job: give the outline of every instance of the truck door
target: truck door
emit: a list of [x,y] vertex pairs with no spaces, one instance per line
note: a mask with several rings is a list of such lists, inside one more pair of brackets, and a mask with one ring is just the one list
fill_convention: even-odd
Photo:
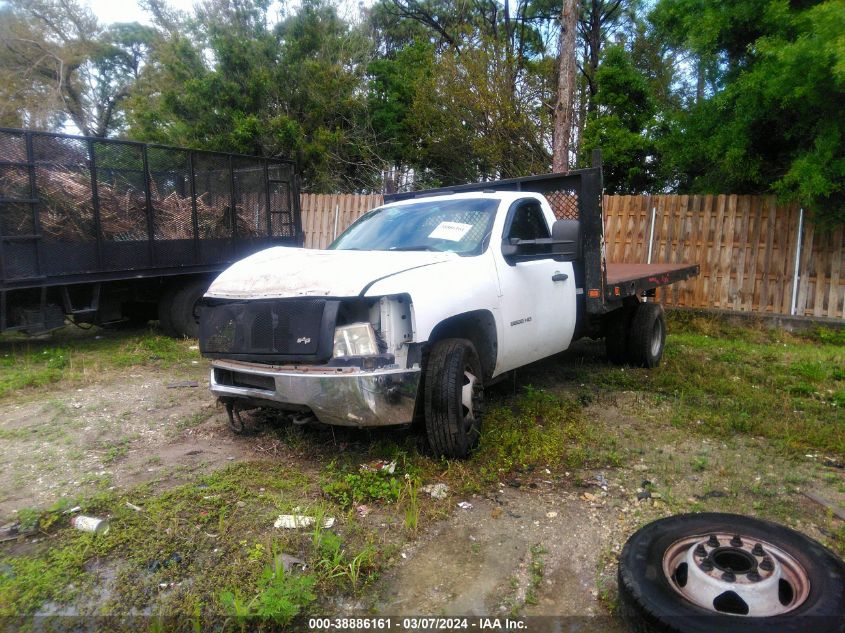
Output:
[[[545,258],[522,259],[504,257],[500,243],[493,246],[501,294],[500,303],[503,325],[502,348],[497,372],[506,371],[565,350],[569,346],[574,332],[576,309],[575,282],[572,263],[555,261],[551,255]],[[535,239],[551,237],[547,215],[537,198],[525,198],[513,202],[506,217],[503,232],[504,243],[512,238]]]

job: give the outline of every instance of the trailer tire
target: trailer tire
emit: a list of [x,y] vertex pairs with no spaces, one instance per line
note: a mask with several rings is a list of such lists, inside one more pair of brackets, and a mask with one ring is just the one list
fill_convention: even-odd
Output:
[[172,319],[173,304],[175,296],[178,290],[178,286],[171,285],[163,291],[159,299],[158,306],[158,316],[160,328],[165,335],[174,338],[179,336]]
[[[816,541],[782,525],[741,515],[718,513],[699,513],[671,516],[647,524],[628,539],[619,558],[618,581],[620,612],[630,631],[637,633],[756,633],[841,632],[845,626],[845,563]],[[745,573],[735,573],[737,585],[722,575],[718,555],[725,560],[745,561],[757,578],[749,584]],[[760,572],[765,557],[775,561],[777,566],[773,572]],[[702,546],[705,557],[695,552],[692,570],[687,562],[687,554]],[[777,574],[778,582],[765,586],[765,573]],[[714,548],[707,539],[718,538],[718,545]],[[763,550],[758,554],[753,553],[757,543]],[[710,560],[710,569],[705,569],[704,560]]]
[[465,458],[478,443],[483,415],[483,377],[480,361],[474,345],[468,340],[455,338],[438,341],[432,346],[425,368],[424,393],[425,426],[429,445],[438,456],[450,458]]
[[197,308],[200,301],[210,285],[210,281],[206,279],[196,279],[188,282],[177,290],[173,299],[171,311],[171,320],[174,328],[179,336],[185,336],[189,338],[199,338],[199,325]]
[[608,359],[614,364],[619,365],[625,365],[628,361],[628,346],[630,329],[635,307],[626,305],[612,312],[608,317],[609,321],[606,328],[605,335],[605,346]]
[[656,303],[641,303],[636,306],[631,323],[628,338],[627,356],[628,362],[634,366],[649,368],[653,368],[659,365],[665,347],[666,331],[666,324],[664,312],[662,306]]

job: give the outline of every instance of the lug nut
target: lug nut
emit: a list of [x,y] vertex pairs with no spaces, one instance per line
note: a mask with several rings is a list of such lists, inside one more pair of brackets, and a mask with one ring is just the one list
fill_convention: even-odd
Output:
[[703,559],[700,564],[700,569],[705,572],[709,572],[713,570],[713,565],[712,561],[708,558]]
[[701,557],[706,557],[707,553],[707,552],[705,548],[702,544],[700,544],[695,548],[694,553],[694,555]]
[[722,575],[722,579],[728,582],[735,582],[736,578],[734,573],[730,567],[726,567]]
[[731,539],[730,544],[734,547],[742,547],[743,543],[742,538],[738,535],[736,535]]
[[715,535],[710,535],[709,539],[707,544],[711,547],[719,547],[720,543],[718,539]]
[[751,571],[746,574],[748,580],[752,582],[757,582],[761,580],[761,577],[757,571]]
[[758,544],[755,544],[752,550],[752,554],[755,556],[759,557],[763,557],[764,555],[764,551],[761,544],[757,543]]
[[767,557],[759,564],[759,568],[764,571],[768,572],[773,570],[774,566],[772,560]]

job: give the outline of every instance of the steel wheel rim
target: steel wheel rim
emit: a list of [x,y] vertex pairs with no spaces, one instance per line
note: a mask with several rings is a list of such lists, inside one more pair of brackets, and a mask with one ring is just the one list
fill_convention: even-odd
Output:
[[461,406],[463,417],[463,424],[464,428],[468,433],[476,425],[481,412],[482,386],[480,379],[473,372],[472,367],[468,366],[464,368],[461,391]]
[[716,614],[743,617],[769,617],[789,612],[803,604],[809,594],[810,584],[806,570],[795,558],[782,549],[764,540],[736,534],[717,532],[712,534],[691,536],[675,542],[665,552],[662,563],[663,573],[673,590],[692,604]]

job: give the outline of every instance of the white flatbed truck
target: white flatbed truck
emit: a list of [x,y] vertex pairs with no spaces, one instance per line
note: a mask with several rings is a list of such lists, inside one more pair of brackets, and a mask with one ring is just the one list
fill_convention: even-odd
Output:
[[606,264],[604,249],[600,167],[571,172],[481,183],[386,197],[386,204],[363,215],[326,250],[272,247],[235,263],[216,278],[205,295],[200,313],[200,349],[212,362],[210,389],[227,407],[234,429],[240,427],[238,411],[252,407],[273,407],[290,413],[296,422],[316,419],[325,424],[360,427],[408,424],[422,418],[433,452],[448,457],[464,457],[476,445],[482,423],[484,387],[515,369],[567,349],[577,337],[604,337],[611,361],[654,368],[661,360],[667,330],[661,305],[641,300],[657,288],[698,274],[698,265]]

